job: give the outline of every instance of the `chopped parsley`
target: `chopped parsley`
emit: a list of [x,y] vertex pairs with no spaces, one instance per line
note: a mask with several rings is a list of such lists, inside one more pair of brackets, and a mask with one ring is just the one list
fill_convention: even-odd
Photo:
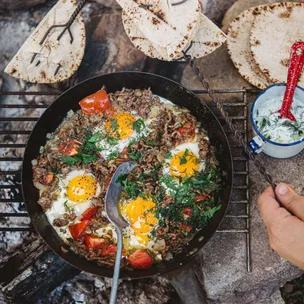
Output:
[[99,132],[94,133],[89,139],[88,137],[88,142],[91,143],[95,143],[100,141],[102,136],[101,137],[101,133]]
[[141,131],[145,126],[144,120],[143,119],[139,119],[134,122],[133,123],[133,129],[138,133],[142,132]]
[[117,158],[119,154],[119,152],[118,151],[114,151],[112,152],[107,156],[107,160],[113,160]]
[[134,154],[132,154],[128,153],[128,157],[132,160],[134,161],[138,161],[141,157],[141,153],[142,152],[138,151]]
[[112,131],[115,131],[113,132],[117,131],[118,127],[118,124],[116,119],[110,119],[110,122]]
[[108,144],[114,146],[112,145],[116,145],[118,144],[118,140],[115,138],[108,135],[106,135],[105,138]]
[[65,211],[69,212],[70,211],[74,209],[68,205],[68,201],[65,201],[63,205],[64,205]]
[[184,152],[183,156],[180,157],[180,165],[183,165],[187,163],[187,157],[189,153],[189,151],[187,148]]
[[51,170],[54,174],[58,174],[59,172],[59,168],[57,167],[51,167]]
[[159,146],[159,144],[157,142],[148,140],[147,138],[142,138],[144,142],[150,146]]
[[167,160],[168,159],[172,158],[172,154],[170,151],[169,153],[165,153],[164,156]]
[[132,199],[136,199],[139,195],[140,196],[143,198],[145,198],[145,196],[141,189],[137,183],[129,180],[127,178],[128,175],[121,175],[116,181],[116,182],[120,182],[122,185],[122,196],[128,196]]

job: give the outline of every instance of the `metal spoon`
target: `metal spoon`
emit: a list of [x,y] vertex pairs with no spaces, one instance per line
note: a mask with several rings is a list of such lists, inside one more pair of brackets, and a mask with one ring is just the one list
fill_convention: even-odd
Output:
[[121,183],[116,181],[120,176],[128,174],[136,167],[136,163],[132,162],[125,162],[118,167],[111,180],[105,197],[105,211],[110,222],[114,225],[117,235],[117,246],[116,257],[112,282],[112,286],[110,298],[110,304],[116,303],[119,276],[120,272],[120,266],[121,262],[123,241],[122,236],[122,230],[129,225],[121,216],[118,210],[118,202],[121,192]]

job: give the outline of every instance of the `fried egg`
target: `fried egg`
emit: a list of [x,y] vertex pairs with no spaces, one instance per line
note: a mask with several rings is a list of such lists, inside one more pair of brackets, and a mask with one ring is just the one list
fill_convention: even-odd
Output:
[[128,222],[130,226],[124,229],[124,247],[127,251],[133,248],[147,248],[152,249],[154,242],[151,233],[158,223],[158,219],[154,215],[156,204],[150,197],[144,198],[138,196],[136,199],[126,203],[120,204],[120,210],[122,215]]
[[[189,178],[193,177],[196,173],[201,171],[205,169],[205,160],[202,160],[199,155],[199,147],[198,142],[187,142],[180,145],[175,148],[169,153],[169,157],[165,161],[163,169],[163,175],[168,175],[172,176],[176,180],[176,184],[182,183],[185,178]],[[168,190],[170,190],[166,184],[162,186]]]
[[103,138],[96,145],[103,150],[99,153],[106,159],[109,159],[113,157],[113,155],[121,153],[123,149],[129,145],[132,141],[136,141],[148,131],[147,124],[148,126],[148,121],[145,121],[140,117],[134,113],[120,112],[116,112],[109,117],[104,124],[95,128],[94,132],[100,132]]
[[[88,209],[91,205],[92,198],[99,196],[101,192],[101,188],[94,176],[94,175],[83,170],[74,170],[69,173],[65,178],[59,177],[58,190],[58,194],[57,199],[53,201],[52,207],[46,211],[46,214],[50,223],[52,224],[53,220],[61,217],[69,211],[73,211],[77,216],[76,220],[80,219],[82,214]],[[70,236],[67,230],[67,235],[63,235],[60,233],[65,238]],[[57,231],[59,233],[58,227],[54,227]]]

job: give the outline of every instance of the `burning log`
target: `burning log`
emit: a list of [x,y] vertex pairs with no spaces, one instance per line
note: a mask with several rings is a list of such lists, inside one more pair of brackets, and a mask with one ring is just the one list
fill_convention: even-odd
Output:
[[43,241],[42,239],[38,238],[38,239],[30,241],[5,261],[3,265],[0,269],[0,282],[2,291],[8,303],[34,303],[35,301],[43,299],[51,291],[65,281],[71,279],[81,272],[77,269],[70,265],[53,253]]

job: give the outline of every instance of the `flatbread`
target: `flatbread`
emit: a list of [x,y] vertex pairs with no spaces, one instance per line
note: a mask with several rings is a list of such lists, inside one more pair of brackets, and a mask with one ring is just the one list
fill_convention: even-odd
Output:
[[[58,42],[57,38],[63,29],[63,27],[53,29],[41,46],[39,43],[43,36],[47,31],[51,25],[58,24],[65,24],[72,14],[77,6],[76,0],[59,0],[43,19],[22,46],[7,66],[5,72],[17,78],[34,83],[53,83],[62,81],[70,77],[78,68],[83,58],[85,47],[85,28],[83,20],[79,14],[73,23],[70,28],[74,39],[72,45],[70,42],[70,36],[67,30]],[[32,58],[35,53],[37,54],[33,62],[31,63]]]
[[[304,41],[304,28],[303,24],[304,18],[304,4],[287,2],[270,5],[256,17],[251,31],[250,40],[251,50],[254,58],[261,71],[274,83],[281,83],[286,82],[291,46],[298,41]],[[304,74],[303,72],[298,83],[299,86],[304,86]]]
[[[179,5],[173,6],[172,5],[171,1],[163,0],[117,0],[127,15],[131,18],[133,23],[138,29],[142,33],[143,37],[147,38],[153,45],[156,48],[160,47],[165,49],[166,51],[165,57],[174,59],[178,56],[188,43],[193,34],[199,19],[200,11],[200,5],[198,0],[189,0]],[[147,8],[146,6],[142,7],[142,5],[152,5],[152,7]]]
[[256,16],[260,11],[264,9],[264,5],[255,8],[251,8],[245,11],[238,16],[231,24],[228,30],[227,39],[227,44],[228,52],[235,66],[238,70],[241,75],[250,83],[258,88],[263,89],[270,85],[271,83],[265,75],[261,71],[257,65],[251,53],[250,42],[249,43],[251,28]]
[[[198,23],[196,28],[194,32],[193,31],[192,45],[187,53],[195,58],[199,58],[208,55],[214,51],[224,43],[226,39],[226,35],[211,21],[207,17],[200,13]],[[181,52],[174,57],[176,58],[169,57],[166,51],[166,48],[154,44],[146,38],[136,25],[134,21],[123,10],[122,15],[123,24],[127,34],[132,42],[136,48],[140,50],[146,55],[153,58],[157,58],[161,60],[170,61],[183,56]],[[187,49],[191,42],[189,42],[184,49]]]
[[[285,2],[287,1],[275,0],[236,0],[238,1],[234,2],[226,12],[222,21],[222,30],[226,33],[227,33],[231,23],[234,19],[244,11],[250,8],[262,5],[279,2]],[[290,2],[293,0],[289,1]]]

